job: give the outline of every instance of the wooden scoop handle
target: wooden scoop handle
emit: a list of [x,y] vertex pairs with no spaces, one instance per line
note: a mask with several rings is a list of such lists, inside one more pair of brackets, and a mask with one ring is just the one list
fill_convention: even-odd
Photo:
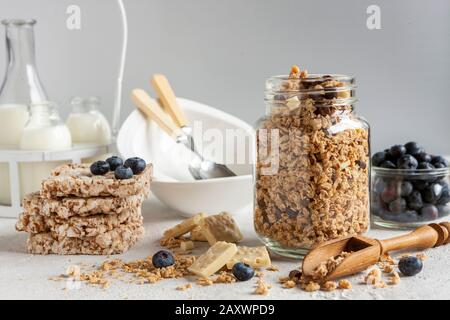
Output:
[[131,98],[136,107],[152,120],[156,122],[159,126],[162,129],[171,136],[175,138],[181,134],[180,130],[170,119],[167,115],[157,103],[153,100],[150,97],[144,90],[140,89],[134,89],[131,94]]
[[188,126],[188,121],[177,101],[174,92],[171,87],[167,79],[164,75],[160,74],[155,74],[151,80],[151,84],[155,90],[165,110],[171,117],[177,126],[181,128],[181,127]]
[[376,240],[379,242],[381,250],[381,254],[385,253],[389,251],[399,250],[406,249],[424,249],[433,247],[438,246],[444,244],[448,240],[449,236],[447,229],[443,226],[436,224],[429,224],[431,225],[422,226],[418,228],[410,233],[403,235],[383,240]]

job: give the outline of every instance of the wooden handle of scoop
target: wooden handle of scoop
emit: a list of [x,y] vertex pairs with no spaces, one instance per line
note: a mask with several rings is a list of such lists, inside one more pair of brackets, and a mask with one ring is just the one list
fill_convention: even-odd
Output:
[[188,125],[188,121],[178,103],[175,95],[167,79],[164,75],[160,74],[155,74],[151,80],[151,84],[155,90],[165,110],[171,117],[177,126],[181,128]]
[[180,130],[170,119],[167,115],[157,103],[153,100],[150,97],[144,90],[140,89],[133,89],[131,95],[131,99],[137,108],[141,111],[148,117],[152,120],[156,122],[158,126],[171,136],[177,138],[180,134]]
[[418,228],[410,233],[392,238],[383,240],[376,240],[379,242],[381,249],[381,254],[385,253],[389,251],[399,250],[406,249],[424,249],[439,246],[449,241],[449,231],[446,226],[442,225],[434,224],[429,224],[431,225],[422,226]]

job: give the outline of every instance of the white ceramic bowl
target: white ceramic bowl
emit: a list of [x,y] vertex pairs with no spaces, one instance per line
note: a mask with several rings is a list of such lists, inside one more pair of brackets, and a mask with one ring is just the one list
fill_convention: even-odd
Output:
[[[207,155],[208,159],[227,164],[238,176],[232,177],[203,180],[194,180],[189,173],[186,161],[180,162],[183,156],[189,155],[189,151],[183,146],[176,143],[152,121],[147,120],[138,110],[132,112],[122,125],[117,140],[117,147],[120,154],[125,158],[138,156],[154,164],[154,179],[151,185],[151,191],[158,199],[171,208],[175,209],[183,216],[191,216],[200,212],[214,214],[224,211],[236,214],[250,209],[253,197],[251,154],[253,146],[252,142],[253,128],[242,120],[216,109],[194,101],[178,98],[179,103],[193,127],[195,142]],[[208,147],[207,140],[202,147],[202,141],[213,138],[216,134],[225,136],[229,129],[238,130],[241,134],[245,131],[245,161],[241,164],[236,164],[218,157],[220,152],[208,154]]]

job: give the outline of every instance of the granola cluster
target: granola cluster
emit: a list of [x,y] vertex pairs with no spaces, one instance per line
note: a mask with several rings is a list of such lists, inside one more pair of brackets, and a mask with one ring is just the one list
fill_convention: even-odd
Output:
[[367,124],[353,113],[352,85],[340,76],[321,76],[309,75],[293,69],[289,77],[277,78],[277,82],[270,82],[266,98],[268,105],[268,115],[260,124],[257,135],[256,191],[255,198],[254,221],[256,231],[263,237],[284,247],[309,249],[315,244],[340,237],[364,233],[369,227],[369,132]]

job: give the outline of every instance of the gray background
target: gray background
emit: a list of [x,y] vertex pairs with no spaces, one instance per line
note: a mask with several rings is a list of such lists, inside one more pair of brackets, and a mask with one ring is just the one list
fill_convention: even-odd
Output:
[[[125,76],[122,120],[132,109],[128,96],[133,87],[149,88],[148,82],[151,74],[157,72],[166,73],[179,96],[200,101],[224,110],[252,123],[264,113],[263,88],[265,79],[271,75],[288,72],[291,64],[296,63],[314,73],[342,73],[356,76],[359,86],[358,113],[366,117],[372,126],[373,151],[395,144],[417,139],[431,152],[450,154],[448,119],[450,115],[448,99],[450,79],[450,0],[421,1],[401,0],[345,0],[341,1],[247,0],[125,0],[129,20],[130,36]],[[59,102],[64,116],[69,112],[68,101],[72,95],[98,95],[105,101],[101,109],[110,117],[112,113],[114,90],[121,39],[118,5],[112,0],[26,0],[0,0],[0,18],[34,17],[39,21],[36,27],[37,62],[42,80],[51,98]],[[80,5],[82,12],[82,30],[71,31],[66,28],[66,7],[71,4]],[[382,30],[369,31],[366,27],[366,9],[371,3],[381,6]],[[0,72],[4,72],[5,62],[4,41],[0,41]]]

